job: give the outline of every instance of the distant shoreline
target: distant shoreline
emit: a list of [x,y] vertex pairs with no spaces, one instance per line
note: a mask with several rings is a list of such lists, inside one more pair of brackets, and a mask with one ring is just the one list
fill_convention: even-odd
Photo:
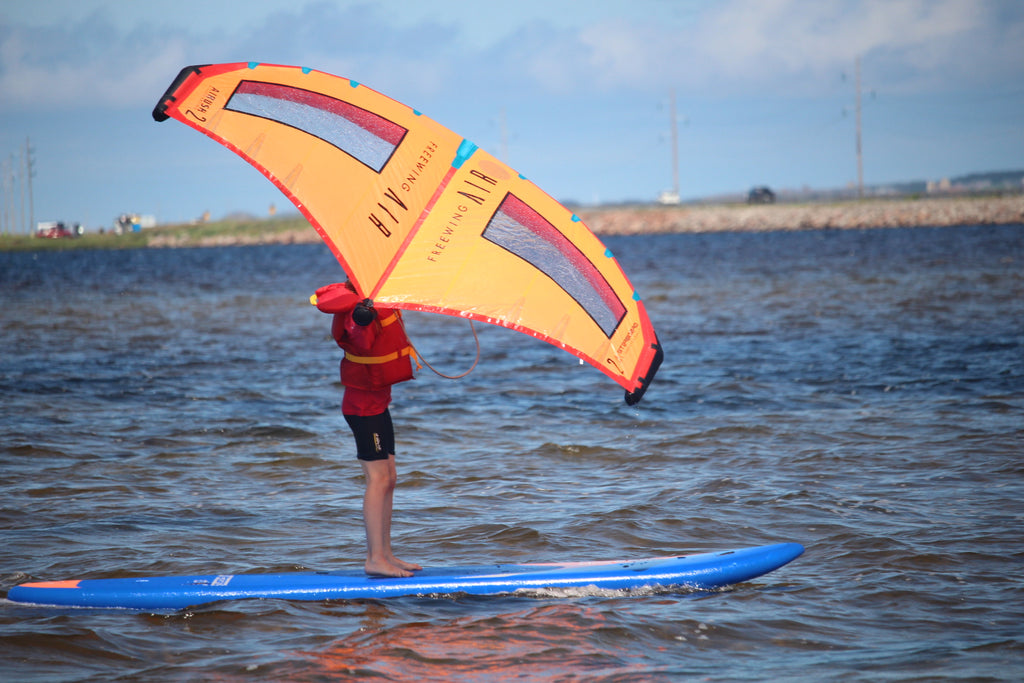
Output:
[[828,203],[818,203],[742,205],[685,205],[665,207],[578,209],[579,216],[597,234],[699,233],[712,232],[753,232],[816,229],[854,229],[1024,223],[1024,195],[1013,196],[904,199],[873,199]]
[[[770,204],[754,205],[738,204],[577,208],[576,213],[597,235],[625,235],[721,232],[756,232],[816,229],[855,229],[1024,223],[1024,194],[1005,197],[968,197],[912,199],[874,199],[828,203]],[[320,241],[319,235],[300,218],[293,229],[262,233],[234,234],[227,232],[208,236],[192,246],[214,246],[275,243],[314,243]],[[182,246],[186,236],[169,236],[165,239],[151,239],[148,246]]]
[[[598,235],[632,235],[678,233],[757,232],[820,229],[849,229],[1008,224],[1024,224],[1024,194],[1010,196],[876,199],[821,203],[736,204],[663,206],[657,205],[578,208],[574,211]],[[302,216],[161,226],[119,236],[112,234],[88,234],[82,238],[50,240],[26,236],[0,236],[0,251],[91,248],[98,249],[195,247],[317,243],[321,238]]]

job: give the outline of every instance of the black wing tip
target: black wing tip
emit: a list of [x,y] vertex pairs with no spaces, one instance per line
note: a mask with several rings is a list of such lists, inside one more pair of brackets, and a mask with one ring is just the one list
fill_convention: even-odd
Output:
[[176,99],[174,95],[178,89],[191,74],[196,73],[200,73],[202,68],[209,65],[193,65],[182,68],[172,83],[167,89],[152,112],[152,116],[155,121],[160,122],[167,120],[170,116],[165,112],[172,102]]
[[632,392],[628,391],[625,394],[625,401],[627,405],[632,406],[640,402],[648,388],[662,362],[664,357],[663,349],[656,338],[652,346],[655,350],[655,355],[645,377],[641,378],[641,386]]

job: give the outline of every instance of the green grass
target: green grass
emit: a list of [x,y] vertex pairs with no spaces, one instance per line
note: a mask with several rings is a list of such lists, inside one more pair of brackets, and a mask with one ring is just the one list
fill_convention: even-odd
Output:
[[313,230],[301,215],[269,219],[231,220],[194,224],[167,225],[119,235],[109,232],[103,234],[89,233],[77,238],[47,239],[21,235],[0,235],[0,251],[29,251],[87,249],[120,249],[143,248],[159,242],[169,241],[178,246],[198,246],[206,240],[222,237],[243,237],[260,236],[305,229]]

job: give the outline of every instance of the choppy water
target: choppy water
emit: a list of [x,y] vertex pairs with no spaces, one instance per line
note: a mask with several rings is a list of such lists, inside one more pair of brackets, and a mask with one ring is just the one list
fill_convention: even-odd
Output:
[[[169,615],[35,608],[0,601],[0,672],[11,681],[161,680],[667,680],[1020,680],[1024,670],[1024,226],[653,236],[606,239],[644,297],[666,350],[666,361],[643,404],[629,409],[612,381],[559,350],[505,329],[483,328],[481,367],[458,383],[426,375],[395,390],[400,474],[394,539],[402,557],[430,564],[601,559],[713,550],[780,541],[801,541],[808,553],[778,572],[725,591],[302,603],[251,601],[216,604]],[[328,335],[329,320],[305,302],[315,287],[341,278],[337,264],[323,246],[0,254],[0,393],[0,590],[27,580],[359,567],[362,557],[361,480],[338,404],[337,351]],[[473,339],[464,321],[409,315],[409,333],[435,367],[461,372],[473,359]]]

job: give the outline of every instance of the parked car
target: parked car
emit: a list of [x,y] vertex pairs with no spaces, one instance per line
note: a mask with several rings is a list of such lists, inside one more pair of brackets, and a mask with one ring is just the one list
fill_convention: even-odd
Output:
[[766,186],[759,186],[751,189],[748,195],[747,202],[749,204],[757,204],[774,203],[776,198],[775,194],[771,189]]
[[36,237],[54,239],[78,237],[83,231],[79,223],[68,227],[64,222],[56,221],[49,221],[37,223]]

